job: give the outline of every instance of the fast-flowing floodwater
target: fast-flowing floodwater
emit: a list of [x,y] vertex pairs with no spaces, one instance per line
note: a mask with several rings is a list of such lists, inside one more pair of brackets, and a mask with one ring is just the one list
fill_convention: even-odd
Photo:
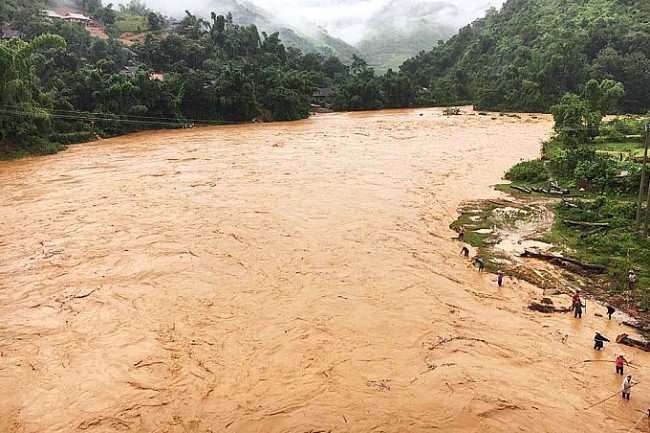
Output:
[[566,315],[545,315],[525,309],[530,298],[541,296],[536,288],[507,277],[503,288],[497,289],[494,275],[477,273],[462,256],[449,226],[462,200],[498,196],[491,188],[514,162],[538,156],[541,142],[553,129],[548,115],[444,117],[438,108],[370,113],[317,115],[306,121],[145,133],[73,147],[57,155],[0,164],[0,432],[431,432],[495,432],[628,431],[642,417],[648,403],[643,382],[647,355],[626,347],[625,353],[639,368],[627,370],[642,378],[628,403],[616,396],[585,411],[586,407],[617,392],[621,381],[610,362],[581,362],[586,359],[612,361],[621,346],[609,343],[603,352],[594,353],[591,339],[598,328],[611,339],[625,327],[592,314],[600,309],[592,303],[581,321]]

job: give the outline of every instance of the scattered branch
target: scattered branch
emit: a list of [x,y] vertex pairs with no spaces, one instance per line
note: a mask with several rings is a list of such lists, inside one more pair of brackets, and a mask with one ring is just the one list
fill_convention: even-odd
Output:
[[569,264],[575,265],[583,269],[600,273],[607,271],[605,265],[586,263],[576,259],[554,255],[545,254],[531,251],[530,250],[526,250],[519,256],[524,257],[528,257],[535,258],[547,261],[551,263],[566,267],[568,263]]

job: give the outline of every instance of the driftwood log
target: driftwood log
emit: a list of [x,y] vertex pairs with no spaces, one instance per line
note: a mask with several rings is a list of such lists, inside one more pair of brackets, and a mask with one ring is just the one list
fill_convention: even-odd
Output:
[[628,319],[630,320],[623,320],[621,324],[637,329],[642,335],[646,336],[650,336],[650,326],[646,323],[633,319]]
[[600,227],[609,228],[610,224],[608,223],[592,222],[586,222],[567,220],[563,220],[563,224],[571,226],[592,227]]
[[549,186],[550,190],[549,193],[554,194],[568,194],[570,191],[567,189],[562,187],[555,181],[551,181],[549,182]]
[[586,263],[579,260],[561,256],[546,254],[535,252],[529,250],[525,250],[520,256],[541,259],[560,266],[566,267],[570,264],[571,265],[577,266],[583,269],[599,273],[602,273],[606,271],[605,265]]
[[634,339],[628,336],[629,335],[624,333],[616,336],[616,343],[622,344],[641,349],[648,352],[650,351],[650,343]]
[[579,206],[574,203],[571,202],[565,199],[562,199],[562,203],[566,206],[572,208],[579,208]]
[[600,233],[607,233],[607,232],[609,228],[607,227],[596,227],[594,229],[584,233],[580,234],[580,238],[584,238],[588,236],[594,235]]
[[528,307],[529,309],[545,313],[564,313],[568,312],[573,309],[569,307],[555,307],[552,301],[548,298],[544,298],[540,301],[531,301]]
[[562,188],[558,186],[552,186],[548,189],[539,187],[534,187],[521,186],[511,185],[511,188],[519,190],[526,193],[531,193],[531,191],[547,194],[551,194],[562,195],[567,194],[570,192],[568,189]]
[[507,202],[503,201],[493,200],[489,199],[491,200],[487,200],[491,203],[497,205],[501,207],[514,207],[519,208],[522,206],[518,204],[513,202]]
[[523,186],[511,185],[511,188],[521,191],[525,193],[529,194],[531,193],[531,189],[525,186]]

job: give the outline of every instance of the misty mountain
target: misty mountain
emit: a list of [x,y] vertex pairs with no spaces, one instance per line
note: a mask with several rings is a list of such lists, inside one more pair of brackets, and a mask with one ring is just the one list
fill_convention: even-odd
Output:
[[[288,47],[298,48],[304,53],[315,52],[327,57],[335,54],[345,63],[350,64],[354,55],[359,56],[381,73],[388,68],[396,69],[406,60],[423,51],[427,51],[453,36],[458,29],[484,14],[487,9],[501,4],[503,0],[466,0],[460,1],[440,0],[321,0],[317,2],[309,0],[192,0],[182,3],[171,0],[135,0],[147,5],[151,10],[181,19],[187,11],[209,21],[211,11],[223,16],[230,12],[235,24],[246,26],[254,24],[260,32],[272,33],[278,32],[283,43]],[[50,3],[76,4],[81,0],[44,0]],[[121,3],[128,3],[134,0],[117,0]]]
[[349,63],[353,54],[361,55],[359,51],[349,44],[342,40],[329,35],[326,31],[312,23],[305,22],[299,28],[284,21],[282,17],[277,15],[246,0],[212,0],[206,5],[189,12],[208,19],[212,11],[219,15],[225,15],[230,12],[235,24],[246,26],[254,24],[260,32],[271,33],[278,32],[284,45],[297,48],[305,53],[312,52],[321,54],[327,57],[334,55]]
[[490,0],[478,0],[472,3],[471,11],[448,1],[429,2],[420,0],[391,0],[366,17],[350,12],[352,8],[362,7],[364,2],[356,0],[349,0],[340,4],[331,4],[331,9],[343,12],[329,18],[327,27],[340,33],[345,29],[353,29],[357,43],[351,44],[330,34],[326,28],[311,22],[301,14],[300,10],[291,11],[285,8],[276,8],[272,10],[248,0],[211,0],[207,3],[191,5],[190,12],[207,18],[212,11],[223,15],[231,11],[235,24],[246,25],[255,24],[261,32],[272,33],[277,31],[285,45],[295,47],[304,52],[315,52],[326,56],[336,55],[346,63],[350,62],[354,54],[364,59],[369,64],[375,67],[396,69],[403,61],[423,50],[428,50],[437,45],[438,41],[449,39],[462,25],[466,24],[467,17],[491,6]]
[[412,57],[422,50],[430,50],[441,40],[445,40],[452,36],[458,29],[455,24],[463,14],[462,10],[450,2],[444,1],[434,3],[418,1],[393,0],[376,13],[368,20],[366,30],[362,40],[356,46],[361,52],[364,58],[372,65],[396,68],[408,58]]

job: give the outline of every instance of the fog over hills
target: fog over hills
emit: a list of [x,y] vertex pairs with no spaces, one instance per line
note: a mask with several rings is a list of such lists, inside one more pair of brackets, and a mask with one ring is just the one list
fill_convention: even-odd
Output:
[[[365,59],[371,64],[394,66],[420,51],[432,48],[441,39],[447,39],[461,27],[484,15],[485,11],[491,7],[500,8],[504,0],[319,0],[191,0],[184,2],[169,0],[142,0],[149,8],[167,15],[182,18],[187,10],[197,15],[207,17],[213,11],[220,13],[232,12],[236,22],[250,24],[251,14],[255,16],[255,24],[263,31],[278,31],[283,28],[289,28],[328,45],[334,39],[339,39],[359,49]],[[242,11],[251,12],[246,19],[242,17]],[[336,47],[337,55],[341,47]]]

